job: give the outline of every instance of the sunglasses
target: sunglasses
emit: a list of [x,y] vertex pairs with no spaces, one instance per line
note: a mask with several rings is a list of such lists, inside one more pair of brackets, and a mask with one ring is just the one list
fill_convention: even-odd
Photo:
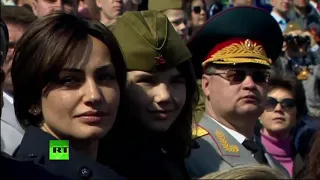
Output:
[[195,14],[200,14],[202,9],[204,9],[202,7],[198,6],[194,6],[192,9]]
[[293,109],[296,105],[295,100],[291,98],[287,98],[283,99],[280,101],[279,101],[276,99],[272,97],[268,97],[265,104],[264,109],[269,112],[274,110],[278,103],[279,104],[280,104],[282,108],[286,111]]
[[[219,73],[213,73],[210,75],[217,75],[229,81],[230,82],[236,83],[240,83],[244,81],[247,76],[250,75],[252,79],[255,83],[267,83],[269,79],[270,75],[270,73],[266,71],[253,71],[235,70],[227,70],[227,72]],[[224,74],[227,76],[222,76],[222,74]]]

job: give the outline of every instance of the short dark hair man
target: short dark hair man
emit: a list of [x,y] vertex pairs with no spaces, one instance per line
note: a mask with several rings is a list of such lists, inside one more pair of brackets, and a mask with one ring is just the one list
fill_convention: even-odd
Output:
[[215,171],[231,168],[235,166],[247,164],[265,164],[286,171],[274,158],[265,151],[254,134],[255,125],[260,115],[263,111],[262,105],[266,98],[267,83],[269,75],[267,70],[272,63],[279,55],[281,51],[283,42],[283,38],[281,30],[274,18],[267,12],[261,9],[250,7],[234,7],[221,12],[209,20],[193,38],[188,44],[189,49],[193,55],[194,65],[202,64],[202,66],[197,66],[198,75],[203,71],[202,79],[201,83],[205,98],[205,112],[200,122],[194,132],[195,144],[190,156],[186,161],[188,170],[191,176],[198,178]]

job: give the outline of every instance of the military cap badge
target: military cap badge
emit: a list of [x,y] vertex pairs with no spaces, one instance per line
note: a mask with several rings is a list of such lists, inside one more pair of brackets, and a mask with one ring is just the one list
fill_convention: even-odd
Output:
[[166,62],[162,55],[158,55],[160,56],[155,57],[156,64],[158,65],[162,65],[166,63]]
[[253,43],[250,39],[246,39],[245,41],[245,45],[248,50],[253,50],[254,49],[253,44]]

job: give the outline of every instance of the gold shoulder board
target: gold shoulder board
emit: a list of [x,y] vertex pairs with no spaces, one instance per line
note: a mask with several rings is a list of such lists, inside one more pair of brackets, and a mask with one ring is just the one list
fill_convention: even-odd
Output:
[[206,135],[209,134],[208,131],[203,128],[199,126],[198,126],[192,129],[192,139],[196,139],[198,138]]

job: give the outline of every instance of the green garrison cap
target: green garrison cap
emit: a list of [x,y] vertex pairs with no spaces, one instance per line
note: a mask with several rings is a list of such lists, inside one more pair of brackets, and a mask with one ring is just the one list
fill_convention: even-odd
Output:
[[166,16],[159,12],[150,10],[148,11],[127,11],[121,16],[113,26],[112,30],[119,43],[124,55],[128,70],[137,70],[149,72],[155,72],[174,67],[187,60],[191,59],[191,54],[183,41],[173,28]]
[[162,12],[169,9],[182,9],[183,7],[183,0],[149,0],[148,4],[148,8],[149,10],[153,10],[157,11]]
[[260,64],[268,66],[277,59],[281,52],[283,43],[283,36],[280,28],[276,20],[266,11],[262,9],[251,7],[235,7],[222,11],[207,21],[191,39],[187,45],[193,57],[193,62],[197,76],[201,78],[203,67],[206,63],[225,64],[252,63]]

